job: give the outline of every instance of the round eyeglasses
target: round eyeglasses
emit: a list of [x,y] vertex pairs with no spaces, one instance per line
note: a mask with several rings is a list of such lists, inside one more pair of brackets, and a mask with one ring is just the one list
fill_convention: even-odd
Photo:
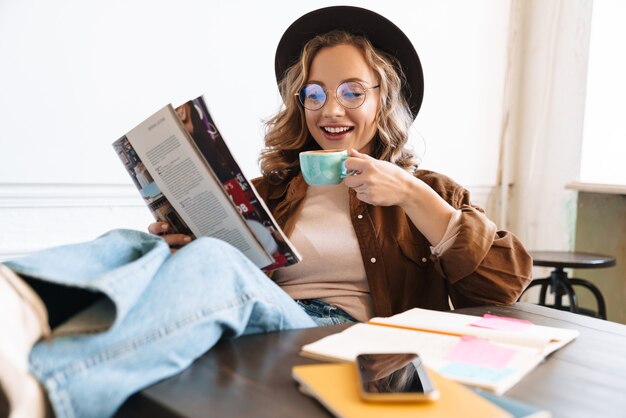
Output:
[[[336,90],[336,98],[339,104],[345,108],[350,109],[354,109],[360,107],[365,101],[367,91],[380,87],[380,85],[367,88],[360,83],[355,81],[347,81],[339,85]],[[304,108],[312,111],[321,109],[327,101],[328,94],[326,90],[318,84],[314,83],[304,85],[296,95]]]

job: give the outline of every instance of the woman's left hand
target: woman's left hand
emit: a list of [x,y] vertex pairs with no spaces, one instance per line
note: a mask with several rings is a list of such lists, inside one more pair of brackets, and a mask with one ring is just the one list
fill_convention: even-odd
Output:
[[354,189],[357,194],[357,198],[366,203],[377,206],[393,206],[391,205],[403,206],[412,184],[417,180],[406,171],[392,163],[376,159],[366,154],[360,153],[353,149],[348,150],[350,158],[345,162],[347,171],[355,170],[358,174],[346,177],[342,182],[347,186]]

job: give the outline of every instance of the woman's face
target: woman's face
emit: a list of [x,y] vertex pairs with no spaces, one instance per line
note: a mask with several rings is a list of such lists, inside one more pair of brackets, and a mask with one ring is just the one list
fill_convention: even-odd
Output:
[[354,109],[345,108],[337,101],[336,94],[338,86],[346,81],[357,81],[367,89],[378,85],[379,81],[374,71],[366,61],[362,51],[353,45],[347,44],[323,48],[317,52],[311,63],[309,78],[307,82],[319,84],[327,93],[326,101],[321,109],[313,110],[305,109],[306,124],[310,133],[322,149],[342,149],[353,148],[360,152],[370,154],[373,150],[373,144],[372,140],[377,130],[375,121],[379,104],[379,87],[366,91],[366,99],[362,105]]

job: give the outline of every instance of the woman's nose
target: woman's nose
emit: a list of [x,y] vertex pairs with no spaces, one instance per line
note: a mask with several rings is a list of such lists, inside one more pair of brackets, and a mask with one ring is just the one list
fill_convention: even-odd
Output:
[[331,116],[344,115],[345,109],[339,102],[336,95],[328,96],[326,102],[322,108],[323,116]]

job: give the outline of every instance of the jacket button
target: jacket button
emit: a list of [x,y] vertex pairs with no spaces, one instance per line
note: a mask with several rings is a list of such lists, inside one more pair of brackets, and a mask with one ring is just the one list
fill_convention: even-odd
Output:
[[362,219],[364,217],[362,216],[364,215],[361,214],[357,215],[358,220],[359,219]]
[[371,263],[375,263],[376,262],[376,258],[374,257],[373,257],[370,259]]
[[425,257],[424,257],[420,260],[424,263],[425,263],[429,260]]

